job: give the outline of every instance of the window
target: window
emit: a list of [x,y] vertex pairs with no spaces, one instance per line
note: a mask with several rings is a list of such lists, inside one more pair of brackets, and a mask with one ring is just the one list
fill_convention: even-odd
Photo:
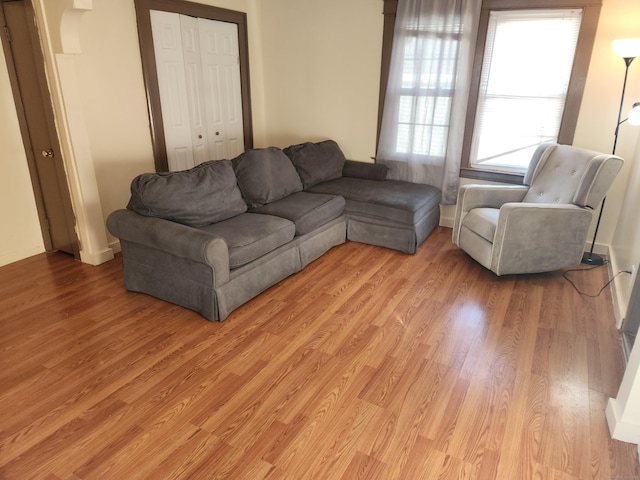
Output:
[[471,167],[518,173],[525,172],[532,154],[540,143],[557,140],[565,104],[581,18],[581,10],[542,9],[538,10],[521,10],[491,11],[486,39],[472,140],[470,160]]
[[504,0],[484,0],[482,7],[475,61],[464,136],[461,175],[466,177],[514,183],[520,183],[535,147],[546,141],[556,141],[568,144],[572,143],[586,74],[601,4],[588,0],[570,2],[543,0],[520,2]]
[[[426,31],[414,32],[416,39],[406,42],[403,87],[391,94],[403,97],[395,121],[399,128],[387,150],[399,153],[412,149],[427,163],[441,155],[443,146],[448,145],[447,155],[460,161],[460,175],[464,177],[510,183],[520,183],[536,144],[552,139],[564,144],[572,144],[601,6],[601,0],[483,0],[477,30],[472,73],[456,71],[456,83],[464,76],[470,84],[468,102],[451,102],[452,94],[447,88],[446,74],[435,94],[428,67],[419,72],[409,69],[413,58],[420,58],[420,51],[447,51],[458,43],[457,48],[464,44],[462,40],[471,34],[471,43],[476,33],[469,24],[456,30],[453,25],[441,43],[431,45],[419,39]],[[378,127],[379,150],[387,88],[389,77],[397,66],[390,65],[398,0],[384,0],[384,27]],[[441,120],[457,110],[462,105],[462,119],[446,123]],[[427,112],[428,122],[414,122],[419,112]],[[419,88],[409,91],[410,80],[420,79]],[[505,75],[519,72],[521,78]],[[518,46],[515,53],[507,47]],[[537,48],[546,44],[554,48]]]
[[429,25],[407,28],[405,39],[401,81],[399,92],[397,130],[395,151],[402,154],[411,153],[428,157],[444,157],[446,148],[453,93],[455,85],[456,66],[461,23],[447,24],[443,33],[442,26],[434,26],[432,32]]
[[437,186],[442,190],[443,204],[455,203],[460,173],[460,164],[463,135],[480,6],[478,0],[405,0],[397,2],[385,0],[385,13],[379,123],[376,161],[388,165],[390,178]]

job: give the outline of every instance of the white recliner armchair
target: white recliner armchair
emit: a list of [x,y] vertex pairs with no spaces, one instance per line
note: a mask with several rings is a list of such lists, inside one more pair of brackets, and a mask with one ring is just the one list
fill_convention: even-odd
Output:
[[482,265],[498,275],[548,272],[580,263],[586,245],[588,233],[594,211],[601,203],[623,163],[620,157],[595,152],[567,145],[551,144],[541,144],[535,152],[521,186],[465,185],[459,189],[453,233],[453,242]]

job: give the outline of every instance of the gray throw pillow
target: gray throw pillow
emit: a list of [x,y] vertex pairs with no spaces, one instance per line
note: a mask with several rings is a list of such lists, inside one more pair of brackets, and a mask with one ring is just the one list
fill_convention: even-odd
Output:
[[230,160],[205,162],[189,170],[163,173],[147,173],[140,175],[133,180],[131,186],[131,196],[127,208],[142,215],[167,219],[190,226],[199,227],[230,218],[245,212],[247,207],[238,188]]
[[376,164],[347,160],[344,165],[342,175],[345,177],[349,177],[381,181],[386,180],[388,171],[389,170],[387,166],[382,164]]
[[327,140],[319,143],[306,142],[302,144],[294,145],[285,148],[284,152],[291,160],[302,180],[303,186],[305,190],[319,183],[341,177],[344,164],[346,159],[343,153],[336,142],[332,140]]
[[302,190],[302,184],[294,166],[286,155],[279,149],[274,147],[259,149],[251,149],[232,160],[233,166],[242,195],[249,206],[255,208],[281,199],[291,194]]

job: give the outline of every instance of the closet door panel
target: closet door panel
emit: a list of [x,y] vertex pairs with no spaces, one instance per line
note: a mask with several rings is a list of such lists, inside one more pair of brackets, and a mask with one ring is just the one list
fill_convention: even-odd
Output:
[[216,152],[225,152],[224,158],[232,158],[244,152],[244,141],[242,111],[242,102],[240,88],[239,50],[237,25],[228,23],[202,19],[198,19],[204,84],[205,88],[205,101],[209,131],[209,136],[212,140]]
[[193,149],[194,164],[196,165],[214,158],[210,153],[209,148],[210,139],[208,133],[205,106],[200,49],[200,38],[198,30],[198,22],[196,18],[184,15],[180,15],[184,64],[191,134],[191,141]]
[[192,137],[186,78],[185,74],[180,19],[178,14],[159,11],[151,11],[152,30],[157,71],[163,122],[169,169],[179,170],[194,166],[193,158]]

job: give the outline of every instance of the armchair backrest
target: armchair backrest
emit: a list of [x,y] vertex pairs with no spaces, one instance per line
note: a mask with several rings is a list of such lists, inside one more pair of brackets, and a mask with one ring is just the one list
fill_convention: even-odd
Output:
[[583,149],[574,146],[552,143],[540,145],[535,152],[524,178],[523,183],[530,187],[522,202],[529,203],[544,203],[573,204],[582,207],[597,208],[603,199],[623,164],[623,160],[619,157]]

